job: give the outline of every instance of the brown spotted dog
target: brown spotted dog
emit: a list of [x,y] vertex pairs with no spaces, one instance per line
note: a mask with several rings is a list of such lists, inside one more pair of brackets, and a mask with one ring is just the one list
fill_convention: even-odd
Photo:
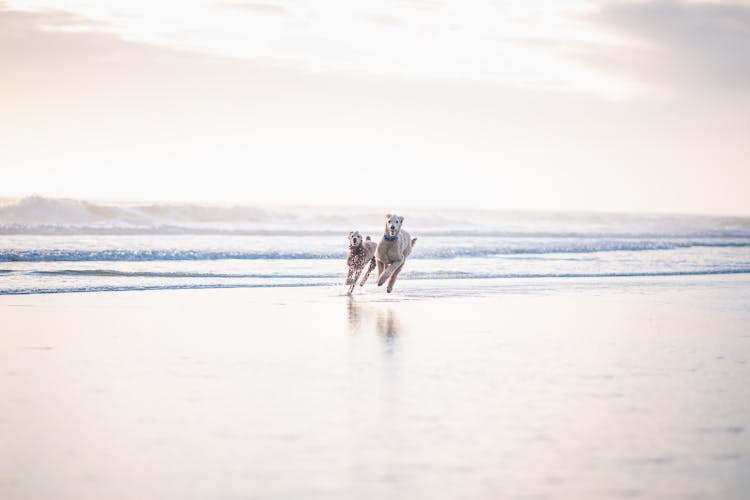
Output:
[[359,285],[363,286],[375,266],[375,253],[377,245],[368,235],[364,240],[358,231],[353,231],[349,233],[349,250],[347,258],[348,273],[346,281],[346,285],[350,285],[348,293],[351,294],[364,267],[369,263],[369,268]]

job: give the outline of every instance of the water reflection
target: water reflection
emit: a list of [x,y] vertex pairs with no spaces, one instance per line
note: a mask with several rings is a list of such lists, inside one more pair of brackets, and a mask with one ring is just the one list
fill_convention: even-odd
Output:
[[378,335],[387,338],[394,338],[399,335],[400,327],[397,316],[393,309],[390,307],[383,311],[379,311],[377,316],[376,327]]
[[360,333],[361,325],[362,327],[363,316],[365,312],[363,305],[358,302],[353,296],[349,296],[347,300],[347,314],[348,326],[350,335],[356,335]]
[[357,335],[373,330],[375,334],[383,339],[386,352],[392,353],[394,349],[397,338],[404,333],[402,325],[395,310],[389,306],[381,307],[365,302],[359,302],[357,298],[349,296],[347,300],[347,316],[349,331],[350,335]]

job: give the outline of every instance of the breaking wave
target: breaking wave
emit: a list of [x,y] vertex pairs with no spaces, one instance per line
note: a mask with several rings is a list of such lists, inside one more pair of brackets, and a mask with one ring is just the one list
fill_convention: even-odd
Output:
[[[66,262],[89,261],[95,262],[178,261],[249,260],[329,260],[346,258],[346,251],[292,251],[288,250],[240,251],[172,249],[115,249],[93,250],[43,249],[15,250],[0,250],[0,262]],[[555,254],[582,254],[606,252],[632,252],[697,248],[750,248],[750,241],[725,241],[717,242],[695,241],[607,241],[603,242],[580,240],[566,244],[542,242],[532,246],[516,245],[477,247],[451,247],[447,248],[433,247],[421,248],[419,252],[415,252],[411,258],[420,259],[489,258],[499,256]]]

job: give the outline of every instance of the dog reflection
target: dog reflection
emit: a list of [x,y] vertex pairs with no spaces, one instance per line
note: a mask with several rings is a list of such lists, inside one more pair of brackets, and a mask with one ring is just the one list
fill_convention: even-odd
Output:
[[396,337],[399,335],[400,327],[396,314],[390,307],[384,311],[379,311],[376,322],[376,330],[378,335],[387,339],[391,339]]
[[350,295],[347,300],[347,315],[349,331],[350,335],[357,335],[360,331],[365,313],[366,313],[365,308],[354,297]]
[[377,308],[370,304],[364,303],[360,303],[355,297],[349,296],[347,302],[347,315],[349,331],[350,335],[357,335],[369,327],[373,327],[377,335],[384,338],[387,342],[392,341],[402,333],[402,328],[395,311],[389,307],[385,309]]

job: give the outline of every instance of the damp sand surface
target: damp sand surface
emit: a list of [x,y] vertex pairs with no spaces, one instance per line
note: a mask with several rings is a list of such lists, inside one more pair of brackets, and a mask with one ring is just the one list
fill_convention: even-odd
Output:
[[342,287],[308,287],[0,295],[0,499],[256,499],[667,498],[741,499],[750,497],[750,278],[743,275],[600,279],[475,280],[464,286],[451,280],[401,281],[391,296],[373,285],[346,297]]

